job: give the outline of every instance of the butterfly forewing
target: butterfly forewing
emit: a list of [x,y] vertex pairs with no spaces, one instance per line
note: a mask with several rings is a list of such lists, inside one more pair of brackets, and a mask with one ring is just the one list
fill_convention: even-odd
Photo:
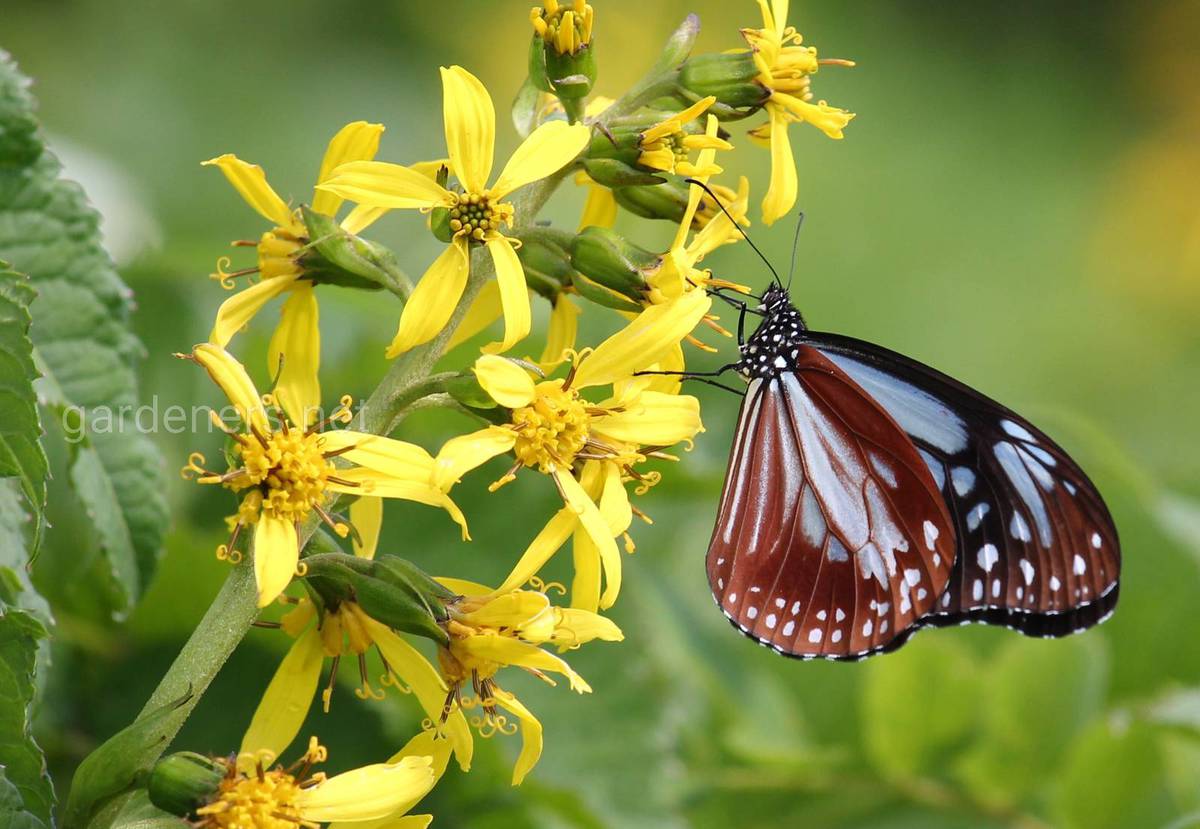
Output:
[[884,648],[928,612],[947,587],[954,561],[955,539],[953,522],[934,477],[901,427],[862,387],[815,348],[785,345],[772,350],[773,365],[752,380],[743,405],[717,521],[707,559],[708,577],[717,603],[736,626],[761,643],[791,656],[854,659]]
[[1096,488],[1073,460],[1047,436],[1012,411],[939,372],[894,352],[844,336],[807,332],[804,337],[856,381],[890,413],[914,442],[950,509],[959,545],[955,573],[925,623],[941,625],[972,621],[1006,625],[1032,635],[1055,636],[1077,631],[1103,620],[1115,608],[1120,562],[1119,543],[1115,526]]

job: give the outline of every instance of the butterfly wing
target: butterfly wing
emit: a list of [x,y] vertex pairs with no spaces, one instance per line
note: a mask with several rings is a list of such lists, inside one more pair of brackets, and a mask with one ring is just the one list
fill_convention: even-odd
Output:
[[925,624],[940,625],[974,622],[1004,625],[1030,635],[1058,636],[1084,629],[1111,615],[1117,601],[1120,560],[1118,532],[1098,491],[1078,465],[1056,443],[1019,415],[959,382],[919,362],[874,345],[839,335],[807,332],[804,337],[856,381],[895,418],[913,440],[949,506],[958,541],[955,572]]
[[707,556],[708,578],[717,604],[740,631],[783,654],[802,657],[858,658],[884,648],[931,609],[950,579],[955,543],[952,519],[929,469],[896,421],[840,368],[813,348],[800,345],[788,370],[751,381],[741,412],[716,525]]

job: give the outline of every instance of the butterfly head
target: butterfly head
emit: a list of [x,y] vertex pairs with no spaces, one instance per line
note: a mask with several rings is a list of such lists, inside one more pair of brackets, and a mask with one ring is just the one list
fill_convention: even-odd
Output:
[[736,367],[739,372],[748,378],[775,376],[794,367],[797,348],[807,327],[799,311],[795,308],[787,291],[781,286],[773,284],[763,292],[759,309],[763,320],[757,329],[740,348],[741,356]]

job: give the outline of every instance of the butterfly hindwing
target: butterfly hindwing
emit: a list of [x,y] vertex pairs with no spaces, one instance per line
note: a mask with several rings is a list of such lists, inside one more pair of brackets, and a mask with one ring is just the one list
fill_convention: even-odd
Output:
[[799,344],[787,354],[786,364],[753,379],[745,397],[707,562],[709,581],[718,605],[743,633],[782,653],[802,657],[858,658],[885,648],[929,611],[947,586],[954,560],[955,539],[953,522],[934,479],[912,442],[892,417],[850,377],[816,349]]
[[942,373],[894,352],[844,336],[807,332],[803,337],[853,378],[889,412],[913,440],[950,509],[958,541],[956,570],[925,624],[945,625],[973,621],[1005,625],[1031,635],[1056,636],[1081,630],[1104,619],[1116,605],[1120,559],[1117,530],[1097,490],[1077,464],[1051,439],[1017,414]]

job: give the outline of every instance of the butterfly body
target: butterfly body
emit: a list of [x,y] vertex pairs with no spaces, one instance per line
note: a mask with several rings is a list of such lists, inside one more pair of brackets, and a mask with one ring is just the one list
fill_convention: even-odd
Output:
[[1101,622],[1115,607],[1120,558],[1116,529],[1094,485],[1062,449],[1020,416],[941,373],[896,353],[850,338],[810,331],[782,288],[772,287],[763,294],[762,323],[742,345],[735,368],[749,383],[731,453],[726,485],[707,558],[708,579],[718,606],[740,631],[784,655],[806,658],[856,659],[895,648],[921,627],[976,622],[1005,625],[1031,635],[1058,636]]

